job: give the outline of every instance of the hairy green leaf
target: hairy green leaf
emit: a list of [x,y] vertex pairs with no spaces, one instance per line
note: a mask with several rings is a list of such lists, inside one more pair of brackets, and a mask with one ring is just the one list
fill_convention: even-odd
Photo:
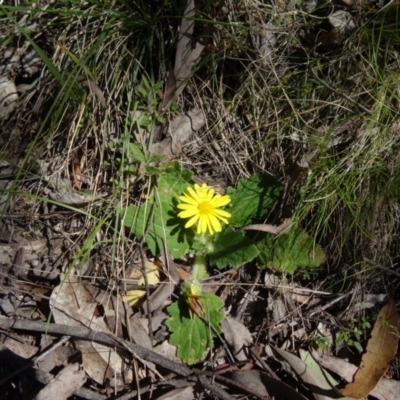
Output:
[[194,230],[189,230],[184,228],[184,221],[176,216],[177,213],[176,206],[178,202],[178,198],[189,185],[192,174],[190,171],[181,168],[177,162],[171,166],[166,168],[165,172],[158,177],[158,183],[156,188],[147,202],[139,206],[131,205],[127,208],[124,223],[140,240],[147,231],[145,240],[152,254],[159,255],[164,241],[168,249],[174,258],[181,258],[189,249],[194,237]]
[[223,232],[217,235],[214,244],[214,251],[209,254],[211,266],[214,265],[221,269],[227,266],[238,267],[244,263],[252,260],[257,256],[259,252],[257,248],[250,239],[249,239],[240,231],[234,231],[231,227],[227,227]]
[[253,220],[261,220],[265,218],[277,200],[281,189],[281,185],[274,176],[267,175],[253,174],[250,179],[240,179],[237,189],[229,187],[227,193],[231,198],[231,206],[228,210],[232,215],[230,222],[233,226],[242,227],[248,225]]
[[320,266],[326,259],[326,255],[322,248],[304,231],[301,229],[297,228],[292,230],[287,234],[281,234],[277,239],[274,248],[274,255],[270,267],[293,274],[299,269],[308,270],[314,270]]
[[202,293],[199,299],[204,309],[204,318],[209,323],[206,323],[195,314],[190,319],[188,303],[184,301],[176,302],[172,303],[167,310],[171,317],[165,322],[171,332],[170,343],[177,347],[177,355],[184,362],[188,364],[193,364],[201,360],[207,350],[213,347],[213,340],[215,334],[210,326],[210,323],[218,333],[222,332],[220,324],[224,318],[224,314],[219,311],[224,305],[223,301],[217,296],[211,293]]

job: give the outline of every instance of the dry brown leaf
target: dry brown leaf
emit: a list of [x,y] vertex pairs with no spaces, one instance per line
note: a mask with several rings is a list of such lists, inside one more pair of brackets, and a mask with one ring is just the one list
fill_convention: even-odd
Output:
[[268,389],[269,394],[273,396],[281,398],[287,400],[305,400],[305,397],[299,393],[285,382],[279,381],[272,377],[268,374],[264,372],[260,372],[260,378],[263,383]]
[[241,229],[246,230],[256,230],[274,234],[276,235],[282,232],[286,232],[290,226],[292,222],[292,218],[288,218],[283,220],[282,224],[278,226],[269,224],[255,224],[249,225]]
[[85,157],[86,145],[82,145],[76,151],[72,161],[71,170],[71,178],[73,186],[73,188],[77,190],[81,190],[83,181],[83,177],[81,169]]
[[353,382],[347,384],[345,388],[341,390],[342,394],[358,399],[365,397],[376,387],[379,381],[385,373],[388,367],[389,362],[395,357],[398,346],[398,338],[396,330],[398,322],[395,301],[391,298],[388,304],[381,309],[371,334],[371,337],[368,342],[365,355],[363,355],[360,366],[355,375]]
[[85,372],[80,367],[78,363],[73,363],[75,364],[70,364],[60,371],[58,375],[52,380],[39,392],[35,398],[35,400],[51,400],[55,399],[59,400],[68,399],[76,391],[82,387],[86,380]]
[[245,387],[250,389],[262,396],[268,396],[269,394],[265,386],[262,382],[260,378],[260,371],[258,371],[253,369],[253,370],[240,371],[236,371],[228,373],[227,375],[236,382],[244,386]]
[[[160,283],[160,270],[158,266],[149,260],[145,260],[145,271],[147,279],[147,283],[152,285]],[[136,306],[140,299],[144,297],[146,293],[146,289],[135,289],[127,291],[125,295],[122,296],[122,300],[127,303],[132,307]],[[138,285],[145,285],[145,279],[140,268],[132,269],[132,274],[126,278],[131,279],[138,279]]]
[[176,356],[177,351],[175,346],[171,344],[166,340],[159,345],[153,348],[153,350],[157,353],[175,362],[179,362],[180,364],[181,360]]
[[224,335],[227,342],[233,349],[235,358],[240,361],[244,361],[248,359],[243,349],[252,344],[253,339],[249,330],[245,327],[243,323],[227,315],[221,324]]
[[150,295],[149,299],[146,299],[142,306],[145,311],[154,311],[162,307],[165,301],[170,298],[175,288],[176,284],[180,281],[180,277],[178,271],[170,253],[166,247],[162,251],[161,259],[164,266],[164,270],[168,277],[168,281],[163,283],[159,285],[155,291]]
[[159,105],[158,110],[160,112],[162,112],[166,110],[168,105],[169,105],[173,102],[175,98],[176,86],[176,80],[174,70],[174,68],[170,65],[165,89],[162,95],[162,100]]
[[[137,323],[139,319],[134,317],[132,308],[117,297],[112,295],[108,292],[99,288],[93,286],[89,284],[85,284],[85,289],[90,292],[90,293],[97,302],[103,306],[105,322],[107,323],[108,329],[119,337],[124,337],[123,333],[125,329],[128,331],[131,341],[142,345],[150,349],[152,348],[149,336]],[[155,324],[162,316],[162,315],[152,318],[153,329],[155,328]]]
[[106,101],[103,93],[99,86],[94,82],[83,75],[79,75],[77,78],[78,82],[87,87],[88,87],[92,94],[95,94],[104,108],[106,108]]
[[26,359],[32,358],[34,356],[38,353],[39,349],[37,346],[34,346],[27,343],[21,343],[21,342],[10,337],[6,337],[4,344],[7,348],[17,355]]
[[[20,269],[21,273],[26,274],[31,270],[35,276],[39,276],[44,279],[52,280],[58,278],[59,272],[54,264],[52,264],[47,261],[49,257],[48,242],[47,238],[40,238],[42,239],[32,240],[24,239],[23,243],[18,243],[0,244],[0,264],[9,266],[11,267],[15,262],[15,256],[19,249],[23,249],[23,255],[24,255]],[[51,243],[55,256],[59,257],[62,253],[63,239],[53,239]],[[26,290],[32,290],[30,288]]]
[[177,115],[172,121],[169,129],[171,136],[158,143],[153,144],[151,150],[151,154],[159,154],[163,155],[167,158],[172,158],[179,154],[184,144],[188,142],[191,136],[205,125],[205,119],[203,111],[199,108],[193,108],[193,109],[184,114]]
[[188,0],[184,13],[181,24],[178,39],[177,49],[175,59],[175,64],[174,71],[175,79],[179,82],[181,82],[189,76],[192,66],[193,59],[188,63],[190,55],[192,52],[192,43],[195,21],[194,22],[195,12],[195,4],[194,0]]
[[94,196],[90,194],[85,195],[75,192],[72,188],[70,180],[66,179],[57,178],[53,178],[49,176],[44,176],[44,178],[48,183],[48,187],[44,191],[50,198],[54,200],[63,204],[74,205],[80,205],[88,203],[95,200]]
[[339,45],[345,39],[345,33],[353,32],[356,28],[356,25],[352,16],[349,12],[343,10],[339,10],[328,16],[328,20],[333,27],[329,32],[322,32],[318,37],[318,42],[324,49],[329,50],[330,47]]
[[274,30],[276,26],[274,22],[269,21],[265,23],[262,23],[259,28],[259,32],[250,34],[254,47],[257,49],[261,56],[261,60],[265,66],[272,62],[274,53],[278,51],[277,41],[279,32]]
[[318,376],[307,364],[298,357],[293,354],[281,349],[276,347],[272,347],[275,352],[286,361],[289,363],[292,368],[296,373],[311,390],[316,400],[328,400],[338,397],[338,392],[330,387],[327,383]]
[[[50,372],[64,365],[64,366],[73,360],[76,360],[80,355],[78,351],[69,345],[61,346],[55,348],[36,364],[37,368],[38,369],[45,372]],[[44,335],[43,335],[43,337],[49,337]]]
[[213,28],[211,24],[207,24],[203,29],[202,33],[193,46],[193,36],[195,28],[195,16],[196,12],[194,0],[187,0],[186,6],[180,27],[176,52],[174,69],[170,68],[167,83],[162,101],[157,109],[161,112],[166,110],[184,89],[193,69],[199,62],[201,55],[211,38],[213,33]]
[[[313,356],[323,367],[328,369],[337,374],[348,382],[352,380],[357,368],[356,366],[344,360],[335,357],[331,357],[320,353],[316,351],[312,351]],[[398,396],[398,393],[400,393],[400,382],[392,379],[382,378],[374,390],[370,394],[380,400],[397,400]]]
[[191,386],[186,386],[186,387],[174,389],[163,395],[156,400],[192,400],[194,397],[193,387]]
[[5,77],[0,76],[0,119],[7,117],[14,109],[17,103],[18,97],[17,90],[14,82]]
[[[102,317],[97,317],[97,309],[98,303],[88,289],[80,282],[80,278],[69,274],[53,291],[50,298],[50,305],[54,319],[56,323],[79,327],[84,326],[102,332],[111,333]],[[122,375],[125,368],[125,364],[122,358],[115,351],[97,343],[76,340],[75,345],[82,353],[83,363],[86,373],[98,383],[103,384],[105,379],[115,377],[117,385],[122,385],[124,381],[132,379],[131,369],[125,372],[129,373],[123,379]]]
[[261,371],[253,370],[242,371],[235,371],[227,374],[228,377],[236,381],[242,385],[258,393],[262,396],[267,396],[272,395],[287,400],[306,400],[303,396],[288,385],[283,382],[276,379]]

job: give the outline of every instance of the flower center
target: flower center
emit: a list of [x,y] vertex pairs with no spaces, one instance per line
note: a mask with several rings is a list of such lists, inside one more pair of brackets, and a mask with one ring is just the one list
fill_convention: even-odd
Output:
[[198,209],[201,214],[205,214],[206,215],[210,213],[212,209],[212,205],[208,201],[204,201],[198,204]]

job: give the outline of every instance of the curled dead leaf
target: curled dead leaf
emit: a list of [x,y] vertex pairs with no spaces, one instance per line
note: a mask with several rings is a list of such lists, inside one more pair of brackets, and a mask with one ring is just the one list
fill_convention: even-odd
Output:
[[[145,263],[145,268],[147,279],[148,284],[155,284],[159,283],[160,279],[160,270],[158,266],[150,261],[146,260]],[[128,303],[132,308],[138,303],[141,298],[145,296],[147,290],[143,289],[144,290],[138,289],[140,290],[130,290],[126,292],[126,295],[122,296],[122,300]],[[127,278],[134,279],[138,278],[138,285],[145,285],[145,279],[139,269],[133,269],[131,275]],[[140,277],[136,274],[139,273]]]
[[[337,374],[342,378],[349,382],[352,381],[354,375],[357,370],[356,366],[341,359],[335,357],[331,357],[313,350],[312,355],[318,362],[322,366]],[[369,394],[380,400],[396,400],[400,391],[400,382],[396,380],[383,377],[378,383],[377,387]]]
[[352,397],[358,399],[365,397],[376,387],[379,381],[385,373],[388,367],[389,362],[394,358],[397,352],[398,344],[398,336],[396,331],[398,322],[396,307],[394,299],[390,299],[388,304],[382,308],[378,316],[367,345],[366,352],[362,358],[360,366],[354,376],[353,382],[347,384],[345,388],[341,390],[343,395]]
[[159,154],[163,155],[167,158],[172,158],[179,154],[183,147],[189,140],[193,134],[205,125],[205,119],[203,111],[199,108],[193,108],[193,109],[184,114],[177,115],[171,122],[170,127],[171,137],[168,137],[161,142],[153,144],[151,150],[151,154]]
[[86,145],[82,145],[76,151],[72,161],[71,170],[71,178],[73,186],[73,188],[77,190],[81,190],[83,181],[83,177],[81,169],[84,161],[85,155]]

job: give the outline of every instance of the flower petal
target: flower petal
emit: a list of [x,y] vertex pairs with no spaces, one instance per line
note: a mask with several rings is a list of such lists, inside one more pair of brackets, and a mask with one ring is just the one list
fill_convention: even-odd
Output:
[[230,218],[231,216],[231,214],[223,210],[215,209],[214,208],[213,213],[214,215],[220,218]]
[[197,215],[198,217],[199,214],[197,210],[187,209],[189,210],[185,210],[179,213],[178,216],[180,218],[190,218],[195,215]]
[[212,188],[210,188],[207,194],[207,200],[211,201],[215,193],[215,190]]
[[214,230],[217,232],[221,232],[222,231],[222,227],[218,219],[218,218],[213,215],[210,215],[208,219],[209,219],[209,222],[213,229]]
[[208,215],[206,222],[207,222],[207,228],[211,236],[212,235],[214,234],[214,230],[209,217]]
[[196,210],[198,211],[197,203],[196,205],[188,204],[183,204],[181,203],[176,206],[178,207],[176,208],[185,210],[190,209]]
[[194,225],[199,218],[199,215],[198,214],[194,216],[185,224],[185,228],[188,228]]
[[229,223],[227,219],[221,217],[213,216],[214,217],[223,222],[226,224],[228,224]]
[[201,188],[199,185],[195,184],[195,189],[198,196],[200,200],[206,200],[208,197],[208,189],[206,184],[203,184]]
[[225,196],[216,195],[211,201],[213,207],[221,207],[230,203],[231,200],[229,196],[225,195]]
[[183,218],[189,218],[189,220],[184,227],[189,228],[197,222],[197,234],[209,233],[211,236],[216,232],[221,232],[222,230],[221,222],[228,224],[228,220],[231,216],[231,213],[218,209],[218,208],[230,203],[232,199],[227,195],[215,194],[215,189],[211,188],[205,183],[204,182],[201,186],[195,183],[193,188],[189,187],[185,191],[179,198],[181,202],[177,206],[178,210],[183,210],[178,213],[178,217]]
[[198,231],[197,229],[198,234],[206,233],[207,231],[207,217],[200,215],[199,221],[198,224]]
[[190,204],[194,206],[197,206],[198,202],[198,200],[196,200],[193,198],[189,196],[179,196],[179,198],[182,202]]
[[197,201],[200,201],[201,199],[201,198],[198,193],[198,192],[194,190],[190,187],[188,187],[187,190],[186,196],[190,196],[192,198]]

